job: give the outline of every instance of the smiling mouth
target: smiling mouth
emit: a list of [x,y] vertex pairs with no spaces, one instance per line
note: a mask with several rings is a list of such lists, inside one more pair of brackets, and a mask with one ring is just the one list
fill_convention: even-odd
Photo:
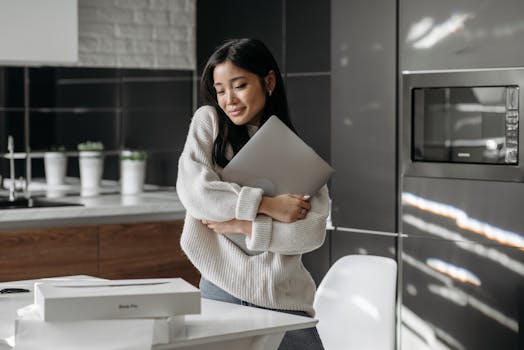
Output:
[[229,114],[233,116],[237,116],[241,114],[243,111],[243,109],[241,108],[239,109],[237,109],[229,111]]

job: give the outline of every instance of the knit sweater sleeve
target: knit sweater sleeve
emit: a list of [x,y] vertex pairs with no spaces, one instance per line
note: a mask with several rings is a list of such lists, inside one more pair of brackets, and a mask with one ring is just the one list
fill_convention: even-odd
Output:
[[212,158],[212,151],[215,138],[218,132],[217,118],[215,109],[210,106],[203,106],[197,110],[193,116],[183,151],[179,159],[176,189],[180,200],[188,212],[197,219],[204,219],[214,221],[225,221],[233,219],[246,220],[255,220],[263,192],[261,189],[242,186],[232,183],[222,181],[214,169]]
[[269,251],[287,255],[300,254],[315,250],[323,244],[326,232],[326,221],[329,214],[329,196],[327,187],[325,184],[317,194],[310,199],[311,208],[305,218],[291,223],[285,223],[274,220],[267,216],[261,215],[257,216],[252,225],[252,232],[250,237],[246,237],[246,244],[248,249],[255,251]]

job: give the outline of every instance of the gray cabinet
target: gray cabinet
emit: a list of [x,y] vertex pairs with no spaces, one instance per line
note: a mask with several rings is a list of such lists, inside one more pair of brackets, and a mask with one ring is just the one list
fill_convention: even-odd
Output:
[[396,185],[396,34],[396,3],[391,1],[356,1],[332,0],[331,68],[332,72],[331,87],[331,159],[336,171],[332,181],[333,211],[334,226],[379,231],[396,232],[396,210],[397,206]]
[[198,75],[201,73],[209,57],[220,44],[229,39],[236,38],[252,37],[262,40],[271,51],[280,67],[283,71],[283,51],[282,38],[283,15],[283,4],[280,0],[258,1],[228,0],[224,1],[200,0],[197,6],[197,63]]
[[461,1],[447,0],[440,1],[428,0],[400,0],[399,52],[401,59],[400,65],[402,70],[461,69],[507,67],[524,66],[524,20],[524,2],[520,0],[465,0]]
[[396,259],[397,249],[397,238],[394,234],[388,235],[371,234],[355,232],[348,232],[333,230],[330,236],[331,258],[330,265],[334,263],[339,259],[347,255],[354,254],[365,254],[389,257],[395,259]]
[[[487,181],[472,180],[464,177],[446,178],[445,174],[433,178],[403,174],[400,183],[402,198],[399,213],[399,229],[402,233],[399,271],[400,275],[400,344],[407,349],[409,344],[418,348],[437,349],[443,346],[456,349],[523,349],[524,263],[524,229],[522,215],[524,188],[523,183],[507,182],[496,176]],[[450,70],[504,68],[524,65],[524,44],[523,27],[524,3],[519,0],[466,0],[462,1],[400,0],[399,49],[400,69],[412,71],[429,70]],[[405,151],[400,157],[405,161],[411,156]],[[402,106],[402,116],[410,106]]]
[[522,314],[524,303],[524,287],[522,276],[522,253],[518,248],[501,245],[470,243],[441,239],[430,239],[411,236],[403,240],[402,260],[399,269],[403,279],[400,288],[402,294],[400,342],[404,349],[470,349],[485,350],[498,349],[513,350],[522,349],[522,335],[518,333],[522,325]]

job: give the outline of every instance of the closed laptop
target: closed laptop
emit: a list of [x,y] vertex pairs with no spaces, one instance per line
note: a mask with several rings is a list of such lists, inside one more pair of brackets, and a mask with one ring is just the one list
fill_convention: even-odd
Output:
[[315,195],[328,180],[335,170],[326,162],[309,146],[302,140],[277,117],[272,115],[233,158],[223,170],[222,175],[223,180],[245,186],[262,188],[265,195],[273,196],[286,193],[294,194]]

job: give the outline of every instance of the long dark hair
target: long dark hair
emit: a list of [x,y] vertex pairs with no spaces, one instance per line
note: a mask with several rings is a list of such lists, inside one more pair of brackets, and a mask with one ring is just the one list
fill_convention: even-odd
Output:
[[224,168],[230,160],[225,157],[227,145],[231,144],[234,155],[249,141],[249,136],[245,125],[236,126],[218,105],[213,76],[214,70],[217,65],[229,61],[238,67],[257,75],[265,92],[265,78],[271,70],[275,72],[276,84],[271,96],[266,92],[266,101],[260,121],[261,127],[270,116],[275,115],[291,129],[296,132],[290,120],[284,83],[277,63],[270,51],[260,40],[248,38],[229,40],[216,49],[207,62],[202,75],[200,86],[201,97],[206,104],[214,106],[218,114],[219,131],[213,147],[213,162]]

